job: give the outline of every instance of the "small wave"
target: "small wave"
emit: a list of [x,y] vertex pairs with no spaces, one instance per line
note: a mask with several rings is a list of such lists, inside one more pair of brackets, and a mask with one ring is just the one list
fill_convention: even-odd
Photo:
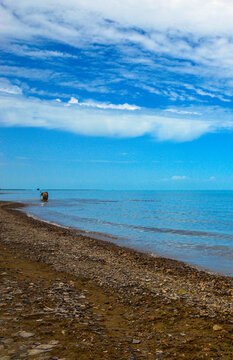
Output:
[[35,220],[41,221],[55,226],[67,229],[71,228],[67,226],[65,226],[63,225],[55,222],[43,219],[33,214],[26,212],[26,215],[29,217],[34,219]]
[[[130,229],[135,231],[144,232],[156,233],[173,235],[177,235],[195,237],[200,237],[216,239],[223,240],[233,240],[233,235],[229,234],[213,232],[209,232],[192,230],[165,228],[145,226],[120,223],[103,220],[98,218],[84,217],[77,216],[73,215],[68,215],[68,218],[73,220],[73,226],[78,223],[88,223],[101,225],[106,226],[111,226],[121,228]],[[51,210],[50,213],[54,215],[58,218],[64,217],[64,215]]]
[[108,200],[92,199],[72,199],[72,201],[78,203],[76,202],[80,203],[95,204],[110,203],[117,203],[121,201],[117,200]]
[[160,233],[164,233],[178,235],[190,236],[218,238],[219,239],[229,239],[233,240],[233,235],[221,233],[217,233],[200,231],[191,230],[175,229],[166,228],[146,227],[142,226],[126,225],[132,228],[138,229],[151,232]]
[[142,203],[140,202],[151,203],[157,203],[161,202],[161,200],[149,199],[128,199],[125,201],[133,202],[137,202]]
[[110,225],[120,227],[122,227],[143,232],[166,233],[164,234],[177,235],[189,236],[202,237],[208,238],[223,239],[228,239],[233,240],[233,235],[221,233],[206,232],[202,231],[188,230],[178,229],[164,228],[150,227],[126,224],[120,223],[116,223],[93,218],[78,218],[83,220],[84,221],[98,223],[100,223],[104,225]]
[[27,216],[36,220],[49,224],[66,229],[73,229],[77,230],[78,233],[82,235],[85,235],[92,238],[97,239],[109,241],[114,239],[115,240],[122,241],[126,240],[125,238],[118,236],[114,236],[109,234],[98,232],[93,231],[85,230],[74,228],[71,226],[66,226],[53,221],[43,219],[35,215],[24,211],[20,209],[19,211],[21,211],[25,212]]

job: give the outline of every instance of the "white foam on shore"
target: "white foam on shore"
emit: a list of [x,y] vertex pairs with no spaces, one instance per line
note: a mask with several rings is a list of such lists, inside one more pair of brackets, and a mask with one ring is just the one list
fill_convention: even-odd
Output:
[[125,239],[118,237],[116,237],[112,236],[107,234],[95,232],[93,231],[83,230],[76,228],[63,225],[60,224],[52,221],[43,219],[35,215],[28,212],[26,212],[20,209],[17,210],[24,212],[28,217],[29,217],[34,219],[57,227],[66,229],[73,230],[77,232],[77,234],[83,235],[87,235],[91,238],[99,240],[110,241],[110,239],[123,240]]
[[47,223],[58,227],[67,229],[71,229],[70,227],[63,225],[62,225],[58,223],[47,220],[45,220],[33,214],[23,211],[21,212],[23,212],[29,217],[34,219],[35,220],[41,221]]

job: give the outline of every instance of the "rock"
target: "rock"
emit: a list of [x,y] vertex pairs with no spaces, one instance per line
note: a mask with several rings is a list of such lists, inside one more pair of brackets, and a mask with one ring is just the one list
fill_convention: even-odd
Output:
[[223,329],[222,328],[221,326],[216,324],[216,325],[213,326],[213,330],[215,331],[219,331]]
[[28,355],[31,356],[39,354],[50,351],[60,342],[56,340],[52,340],[50,343],[46,344],[41,344],[37,346],[35,346],[37,347],[28,351]]
[[51,350],[55,345],[56,344],[52,344],[51,343],[47,344],[42,344],[37,346],[37,349],[39,349],[47,351]]
[[20,336],[24,338],[28,338],[34,336],[35,334],[30,332],[22,331],[19,333]]
[[13,348],[12,350],[8,350],[8,355],[14,355],[15,354],[15,350]]
[[19,348],[21,352],[28,350],[26,349],[28,348],[24,345],[21,345]]
[[134,339],[133,339],[132,343],[135,344],[139,344],[140,342],[140,340]]
[[57,340],[53,340],[49,342],[49,344],[54,346],[58,344],[60,342]]
[[81,295],[80,294],[79,299],[85,299],[87,297],[85,295]]
[[47,350],[37,349],[32,349],[28,351],[28,355],[31,356],[37,355],[42,353],[46,351]]
[[[5,339],[1,341],[3,342],[2,343],[6,344],[7,345],[11,344],[13,341],[13,339]],[[2,360],[2,359],[1,358],[1,360]]]

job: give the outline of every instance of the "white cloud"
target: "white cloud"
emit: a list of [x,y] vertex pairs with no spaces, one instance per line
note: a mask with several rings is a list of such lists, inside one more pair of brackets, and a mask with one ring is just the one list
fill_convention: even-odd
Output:
[[177,176],[175,175],[171,177],[171,180],[186,180],[187,178],[187,176]]
[[167,140],[181,141],[185,141],[192,140],[198,138],[203,134],[215,131],[218,127],[216,123],[208,121],[200,120],[194,120],[175,118],[165,118],[161,118],[154,130],[156,138],[162,141]]
[[231,120],[203,120],[187,118],[171,118],[162,116],[158,113],[152,114],[148,114],[141,110],[136,113],[123,110],[120,114],[117,110],[107,109],[101,109],[81,106],[77,104],[67,107],[65,103],[60,103],[55,101],[41,100],[37,98],[27,98],[21,95],[11,95],[13,96],[0,95],[0,123],[4,126],[43,127],[49,129],[57,129],[69,131],[79,134],[90,136],[123,137],[135,137],[147,135],[152,136],[161,141],[167,140],[178,141],[189,141],[197,138],[206,133],[227,129],[232,129],[233,125]]
[[109,93],[109,90],[107,86],[106,85],[106,80],[101,80],[97,79],[99,80],[90,80],[87,82],[82,82],[77,80],[73,81],[60,81],[58,85],[63,86],[74,89],[83,89],[89,92],[108,93]]
[[119,105],[107,103],[102,103],[91,101],[88,102],[86,102],[80,103],[80,106],[84,106],[97,108],[102,109],[107,109],[124,110],[131,110],[129,111],[139,110],[140,108],[139,106],[127,104],[128,103],[122,104],[117,104]]
[[174,113],[186,115],[201,115],[201,113],[195,111],[183,110],[168,108],[170,109],[166,109],[163,111]]
[[[22,0],[19,2],[12,0],[2,0],[2,4],[5,5],[2,9],[2,21],[5,26],[1,29],[3,33],[14,32],[19,33],[19,29],[26,37],[33,35],[24,33],[28,28],[34,26],[33,36],[34,35],[41,31],[42,24],[46,30],[56,30],[54,36],[61,33],[60,32],[63,27],[66,31],[66,36],[74,33],[77,20],[78,18],[83,25],[87,20],[96,16],[96,22],[87,24],[90,28],[95,29],[96,23],[100,23],[103,18],[113,20],[120,24],[126,24],[129,26],[136,26],[149,29],[160,29],[164,31],[170,29],[179,29],[188,32],[192,32],[210,35],[220,34],[225,35],[233,30],[232,18],[233,12],[231,1],[225,0],[218,1],[206,0],[204,4],[201,0],[196,0],[189,2],[182,0],[168,0],[164,3],[159,0],[144,0],[143,4],[140,0],[134,0],[134,7],[130,0],[119,0],[116,2],[112,0],[101,0],[97,2],[77,0],[42,0],[39,2],[31,2],[27,0]],[[158,35],[158,42],[163,42],[163,37]],[[14,26],[11,30],[10,25],[14,21]],[[109,31],[111,32],[111,24],[109,24]],[[22,19],[25,21],[21,24]]]
[[[232,41],[233,25],[232,21],[233,9],[231,1],[225,0],[218,1],[206,0],[204,4],[202,0],[187,1],[168,0],[164,2],[157,0],[135,0],[132,7],[132,0],[101,0],[97,2],[90,0],[83,1],[79,0],[42,0],[38,2],[7,0],[2,0],[0,30],[1,37],[7,41],[23,40],[36,42],[39,37],[47,38],[82,48],[89,48],[93,43],[106,44],[115,44],[126,49],[129,42],[133,43],[144,50],[177,58],[195,61],[205,67],[212,72],[221,67],[222,72],[214,75],[219,76],[232,74],[233,56],[233,45]],[[12,51],[25,52],[28,56],[43,57],[65,57],[71,55],[53,51],[42,51],[36,48],[32,49],[26,46],[22,47],[15,45]],[[142,53],[142,61],[146,64],[149,58]],[[185,71],[183,64],[179,69]],[[143,29],[139,33],[136,29]],[[135,56],[131,60],[135,62]]]
[[159,90],[151,86],[143,84],[138,84],[138,88],[139,87],[145,90],[146,90],[151,93],[153,94],[153,93],[158,95],[162,95],[163,93],[162,94],[161,90]]
[[221,94],[217,93],[213,93],[202,89],[200,88],[195,88],[193,85],[189,84],[185,84],[184,86],[189,89],[194,91],[195,92],[199,95],[203,96],[207,96],[213,98],[217,98],[221,100],[222,101],[226,102],[230,102],[231,100],[224,98]]
[[27,68],[25,67],[16,66],[0,65],[0,75],[5,76],[16,77],[21,78],[32,79],[36,79],[42,81],[47,81],[54,75],[53,71],[46,69]]
[[79,102],[77,101],[79,100],[73,97],[72,96],[68,102],[68,104],[78,104]]
[[68,104],[79,104],[79,106],[92,107],[92,108],[105,109],[124,110],[130,110],[132,111],[140,109],[141,108],[135,105],[130,105],[126,103],[124,104],[117,104],[119,105],[107,103],[102,103],[90,100],[85,102],[79,102],[77,98],[71,97],[69,101],[68,100]]
[[44,50],[42,50],[33,46],[32,46],[13,44],[12,43],[10,47],[6,45],[8,44],[2,43],[4,44],[0,44],[1,48],[9,53],[12,53],[19,56],[20,56],[43,59],[56,58],[77,58],[76,56],[58,51]]
[[[232,40],[233,26],[233,9],[231,1],[227,0],[216,1],[210,0],[195,0],[191,1],[181,0],[169,0],[165,1],[157,0],[134,0],[133,5],[131,0],[100,0],[96,2],[89,0],[84,1],[78,0],[45,0],[37,1],[19,0],[2,0],[0,7],[0,43],[3,49],[15,54],[29,57],[46,59],[75,57],[74,55],[59,51],[40,49],[47,40],[71,45],[80,49],[93,51],[93,44],[109,45],[115,46],[125,63],[139,64],[150,69],[164,70],[181,74],[191,74],[203,79],[207,83],[214,81],[222,92],[218,94],[202,89],[193,89],[195,93],[202,97],[217,98],[222,101],[227,102],[231,101],[222,94],[228,92],[228,96],[232,96],[232,87],[230,83],[233,75],[233,44]],[[156,86],[152,86],[150,76],[148,82],[140,86],[153,94],[166,96],[175,101],[188,99],[185,95],[171,89],[166,93]],[[6,73],[16,76],[38,79],[47,79],[52,75],[41,71],[41,78],[38,70],[34,69],[30,70],[22,69],[14,73],[14,69],[5,68]],[[88,83],[76,83],[77,88],[105,93],[109,92],[104,84],[97,86]],[[128,71],[129,80],[137,80],[137,76],[132,72]],[[68,85],[71,81],[63,79],[63,83]],[[224,79],[224,88],[220,83]],[[153,55],[160,56],[154,60]]]
[[21,88],[17,86],[12,84],[8,79],[4,78],[0,78],[0,93],[11,94],[21,94],[22,92]]
[[[231,1],[195,0],[191,1],[179,0],[162,1],[158,0],[134,0],[133,5],[131,0],[100,0],[96,3],[92,0],[43,0],[37,1],[19,0],[2,0],[0,6],[0,39],[1,48],[15,54],[37,59],[58,59],[62,64],[65,59],[74,56],[64,52],[44,49],[47,43],[58,42],[64,45],[70,45],[80,49],[98,62],[100,58],[95,49],[102,45],[111,45],[121,59],[121,64],[113,63],[107,78],[102,74],[96,74],[89,80],[77,80],[74,71],[69,74],[59,74],[45,68],[41,69],[7,65],[0,65],[0,75],[50,82],[54,85],[64,86],[107,95],[110,91],[110,82],[123,80],[153,94],[165,96],[174,101],[196,100],[192,94],[206,102],[217,99],[226,102],[231,101],[227,97],[232,96],[233,56],[233,43],[232,39],[233,27],[233,9]],[[208,113],[208,109],[199,112],[196,108],[172,108],[150,115],[136,105],[127,103],[115,104],[108,102],[84,101],[80,103],[73,96],[69,101],[67,106],[57,100],[53,102],[20,96],[22,92],[19,86],[10,83],[6,80],[0,80],[1,120],[4,125],[31,126],[41,126],[47,128],[56,128],[94,136],[140,136],[149,134],[160,140],[188,141],[210,132],[232,129],[232,112],[226,115],[225,110]],[[198,85],[173,84],[166,84],[166,80],[156,81],[156,77],[167,72],[176,73],[176,77],[188,75],[197,76],[196,80],[202,79]],[[30,89],[39,95],[49,95],[42,89]],[[133,68],[138,65],[143,67],[142,75]],[[132,70],[122,65],[132,63]],[[67,96],[57,93],[54,97]],[[16,95],[8,98],[3,94]],[[171,112],[164,116],[164,111]],[[114,110],[122,110],[120,114]],[[104,55],[104,61],[108,61]]]

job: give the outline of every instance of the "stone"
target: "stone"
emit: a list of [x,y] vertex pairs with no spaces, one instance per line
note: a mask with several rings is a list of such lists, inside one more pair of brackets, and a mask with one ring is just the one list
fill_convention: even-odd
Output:
[[31,356],[39,354],[50,351],[60,342],[56,340],[52,340],[50,343],[46,344],[41,344],[37,346],[35,346],[37,347],[28,351],[28,355]]
[[24,338],[28,338],[34,336],[35,334],[30,332],[22,331],[19,333],[20,336]]
[[7,345],[11,344],[13,341],[13,339],[6,339],[2,340],[2,344],[3,343]]
[[57,340],[53,340],[49,342],[49,344],[54,346],[58,344],[60,342]]
[[42,353],[46,351],[47,350],[37,349],[32,349],[28,351],[28,355],[31,356],[37,355]]
[[38,349],[44,350],[47,351],[51,350],[56,344],[50,343],[48,344],[41,344],[36,347]]
[[216,324],[216,325],[213,326],[213,330],[215,331],[219,331],[223,329],[222,328],[221,326]]
[[134,339],[133,339],[132,343],[135,344],[139,344],[140,342],[140,340]]

